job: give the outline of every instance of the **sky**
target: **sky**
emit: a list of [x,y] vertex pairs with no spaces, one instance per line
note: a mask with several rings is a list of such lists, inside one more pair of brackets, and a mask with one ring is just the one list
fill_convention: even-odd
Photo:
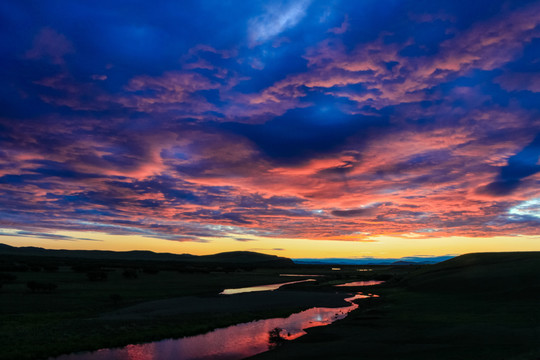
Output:
[[482,251],[540,251],[540,1],[419,1],[369,0],[197,1],[33,1],[3,0],[0,9],[0,242],[12,245],[70,249],[150,250],[163,252],[205,254],[237,250],[248,250],[296,258],[437,256]]

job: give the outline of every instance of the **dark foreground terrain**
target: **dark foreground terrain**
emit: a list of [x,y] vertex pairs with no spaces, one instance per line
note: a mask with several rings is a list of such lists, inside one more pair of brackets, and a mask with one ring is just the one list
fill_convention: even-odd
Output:
[[413,272],[400,281],[375,290],[382,297],[362,306],[345,319],[330,326],[309,329],[307,335],[293,342],[286,342],[274,351],[258,355],[254,359],[417,359],[478,359],[495,360],[540,359],[540,253],[490,253],[486,254],[468,254]]
[[[540,253],[501,253],[464,255],[435,265],[379,266],[346,266],[336,272],[326,265],[295,265],[285,259],[250,253],[235,253],[185,261],[174,256],[136,253],[122,254],[61,254],[31,249],[31,253],[5,248],[0,257],[0,359],[40,359],[60,354],[203,333],[215,328],[258,319],[282,316],[314,306],[343,306],[345,294],[352,291],[364,291],[368,288],[337,288],[333,285],[350,281],[371,279],[386,280],[385,284],[369,288],[378,298],[359,300],[360,308],[344,319],[329,326],[309,329],[307,335],[291,342],[281,341],[276,349],[254,357],[263,359],[540,359]],[[224,289],[308,279],[311,274],[323,275],[310,282],[288,286],[273,292],[248,293],[230,296],[217,295]],[[282,277],[283,273],[306,274],[306,277]]]
[[[71,352],[97,349],[203,333],[216,328],[259,319],[286,316],[294,312],[317,306],[341,307],[346,305],[343,293],[336,293],[332,287],[319,285],[343,282],[347,279],[366,278],[353,267],[339,272],[330,270],[330,266],[297,266],[288,259],[254,253],[239,252],[200,257],[135,252],[119,253],[52,251],[34,248],[16,248],[0,245],[0,360],[40,359]],[[233,297],[218,294],[225,289],[287,282],[306,279],[310,277],[282,277],[281,273],[322,274],[321,279],[295,291],[290,286],[278,291],[240,294]],[[379,267],[383,277],[389,277],[389,267]]]

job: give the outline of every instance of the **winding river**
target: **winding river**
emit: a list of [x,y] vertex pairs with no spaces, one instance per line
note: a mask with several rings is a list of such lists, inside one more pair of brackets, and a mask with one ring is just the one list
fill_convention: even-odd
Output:
[[277,289],[283,286],[288,285],[300,283],[304,282],[315,281],[315,279],[308,279],[304,280],[294,281],[289,282],[273,284],[265,285],[260,285],[251,287],[237,288],[226,289],[221,292],[220,295],[230,295],[249,292],[266,291],[272,291]]
[[271,349],[275,344],[271,339],[270,335],[273,330],[275,340],[285,339],[290,340],[298,338],[306,333],[303,329],[328,325],[337,320],[342,319],[351,311],[359,307],[352,300],[378,296],[359,293],[346,299],[351,304],[345,307],[333,308],[317,307],[293,314],[286,318],[274,318],[239,324],[214,330],[205,334],[177,339],[169,339],[142,344],[130,345],[120,348],[104,349],[92,352],[87,352],[64,355],[50,360],[196,360],[239,360]]
[[381,284],[385,282],[385,281],[372,280],[368,280],[366,281],[358,281],[335,285],[337,287],[351,287],[368,286],[372,286]]

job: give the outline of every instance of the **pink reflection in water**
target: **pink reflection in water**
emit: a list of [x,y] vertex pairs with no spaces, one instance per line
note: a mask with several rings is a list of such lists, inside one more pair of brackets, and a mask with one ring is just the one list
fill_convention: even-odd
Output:
[[359,307],[352,300],[375,296],[359,294],[344,300],[351,302],[350,306],[335,308],[313,308],[291,315],[287,318],[278,318],[262,320],[240,324],[212,331],[206,334],[178,339],[170,339],[138,345],[129,345],[123,348],[105,349],[93,352],[64,355],[56,358],[55,360],[194,360],[233,360],[242,359],[269,350],[269,332],[277,327],[283,329],[280,334],[284,338],[290,340],[295,339],[305,334],[304,330],[311,327],[328,325],[337,320],[342,319],[351,311]]
[[376,285],[384,283],[384,281],[368,280],[370,281],[360,281],[352,282],[336,285],[334,286],[339,287],[344,287],[363,286],[369,286]]

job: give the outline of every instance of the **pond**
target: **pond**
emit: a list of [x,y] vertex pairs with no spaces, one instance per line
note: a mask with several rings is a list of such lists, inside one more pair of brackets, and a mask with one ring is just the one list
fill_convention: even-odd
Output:
[[305,334],[304,330],[311,327],[328,325],[337,320],[342,319],[351,311],[359,307],[352,300],[373,297],[377,296],[359,293],[354,296],[346,299],[351,305],[338,308],[331,308],[317,307],[293,314],[286,318],[275,318],[244,323],[214,330],[205,334],[177,339],[170,339],[142,344],[130,345],[122,348],[104,349],[97,351],[64,355],[50,360],[196,360],[239,360],[271,349],[282,339],[290,340],[295,339]]
[[304,282],[315,281],[315,279],[306,279],[308,280],[303,280],[281,283],[255,286],[251,287],[238,288],[232,289],[225,289],[219,294],[224,295],[230,295],[249,292],[264,291],[272,291],[277,289],[285,285],[300,283]]

